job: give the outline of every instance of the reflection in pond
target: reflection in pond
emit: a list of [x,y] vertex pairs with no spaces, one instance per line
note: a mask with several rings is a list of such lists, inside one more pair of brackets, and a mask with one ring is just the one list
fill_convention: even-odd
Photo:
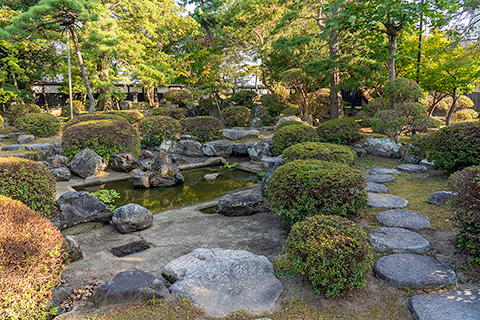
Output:
[[[96,191],[100,189],[113,189],[120,193],[120,198],[114,203],[118,207],[130,203],[137,203],[147,208],[153,212],[158,212],[181,206],[207,201],[223,195],[230,191],[251,185],[258,182],[256,174],[238,170],[225,169],[220,167],[211,167],[186,171],[181,171],[186,181],[183,185],[165,188],[135,189],[130,181],[123,181],[88,187],[77,189],[80,191]],[[220,175],[214,182],[208,182],[203,180],[203,176],[210,173],[220,173]]]

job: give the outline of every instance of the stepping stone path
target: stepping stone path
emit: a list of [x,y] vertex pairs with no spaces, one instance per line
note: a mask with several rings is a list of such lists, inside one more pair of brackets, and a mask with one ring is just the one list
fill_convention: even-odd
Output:
[[404,286],[413,289],[438,288],[442,288],[447,287],[455,283],[457,279],[455,272],[447,265],[430,257],[414,254],[395,254],[382,257],[374,264],[374,272],[379,279],[390,285],[398,287]]
[[381,226],[390,227],[395,227],[408,229],[413,231],[417,231],[422,229],[426,229],[430,227],[430,219],[424,215],[418,212],[408,210],[400,209],[391,209],[393,210],[382,211],[377,213],[375,217]]
[[444,205],[449,201],[454,199],[456,195],[456,193],[455,192],[447,191],[438,191],[429,196],[427,202],[433,204],[440,205]]
[[25,146],[25,149],[28,151],[33,151],[38,152],[47,151],[52,149],[52,145],[48,143],[41,143],[39,144],[34,144]]
[[379,183],[380,184],[389,183],[393,183],[395,182],[395,178],[393,176],[386,174],[370,174],[365,176],[367,180],[367,182]]
[[393,174],[397,174],[401,173],[396,169],[380,168],[371,168],[369,172],[370,175],[377,174],[386,174],[390,175]]
[[422,254],[427,252],[430,248],[430,243],[422,236],[414,232],[400,228],[390,228],[385,227],[381,228],[375,229],[368,234],[368,238],[371,245],[377,252],[394,253],[417,253]]
[[476,320],[480,319],[480,290],[466,290],[462,291],[457,291],[439,294],[423,294],[414,296],[408,299],[407,304],[413,314],[415,319],[420,320],[451,320],[455,319],[464,320]]
[[11,144],[13,145],[9,145],[2,147],[1,151],[17,151],[23,148],[23,145],[17,144]]
[[367,205],[368,208],[383,208],[392,209],[403,208],[407,206],[408,205],[408,201],[402,198],[388,194],[381,194],[373,193],[369,192],[368,195],[369,201]]
[[367,182],[367,186],[366,188],[367,192],[380,193],[387,193],[388,191],[388,187],[382,184],[371,182]]
[[403,172],[410,173],[422,173],[426,171],[427,169],[426,167],[422,165],[412,164],[402,164],[395,167],[399,170]]

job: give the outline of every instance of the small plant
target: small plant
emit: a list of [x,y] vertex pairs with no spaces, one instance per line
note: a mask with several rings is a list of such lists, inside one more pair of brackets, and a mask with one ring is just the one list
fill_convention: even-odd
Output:
[[102,202],[107,205],[107,206],[113,213],[117,208],[115,205],[116,200],[120,198],[120,195],[116,190],[112,189],[103,189],[93,192],[89,192],[91,195],[95,197]]
[[261,180],[265,174],[265,172],[260,172],[256,174],[258,175],[257,176],[259,180]]
[[226,162],[222,167],[226,169],[234,169],[240,164],[237,162],[231,164],[228,162]]

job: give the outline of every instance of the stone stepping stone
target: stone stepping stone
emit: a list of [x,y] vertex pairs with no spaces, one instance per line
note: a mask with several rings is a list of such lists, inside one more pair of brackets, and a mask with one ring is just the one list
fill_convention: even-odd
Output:
[[381,194],[373,193],[369,192],[368,195],[369,201],[367,205],[368,208],[383,208],[392,209],[403,208],[407,206],[408,204],[408,200],[395,196],[388,194]]
[[9,145],[2,147],[1,151],[17,151],[23,148],[23,145],[17,144],[11,144],[13,145]]
[[393,176],[386,174],[370,174],[365,176],[367,180],[367,182],[379,183],[380,184],[389,183],[393,183],[395,182],[395,178]]
[[408,254],[395,254],[382,257],[376,262],[373,269],[377,277],[381,280],[390,285],[398,287],[404,286],[412,289],[439,288],[447,287],[456,282],[457,278],[456,274],[450,267],[443,263],[427,256],[406,253]]
[[371,168],[369,172],[370,175],[375,174],[386,174],[390,175],[393,174],[397,174],[401,173],[396,169],[380,168]]
[[407,305],[413,314],[414,318],[418,320],[450,320],[454,319],[465,320],[476,320],[480,319],[480,290],[467,290],[436,294],[423,294],[414,296],[408,299]]
[[52,145],[48,143],[42,143],[38,144],[34,144],[25,146],[25,149],[28,151],[33,151],[38,152],[47,151],[51,149],[52,149]]
[[395,227],[408,229],[414,231],[416,231],[429,228],[431,224],[430,219],[426,216],[420,213],[413,211],[401,209],[391,209],[393,210],[382,211],[377,213],[375,217],[381,226],[390,227]]
[[371,182],[367,182],[367,186],[366,188],[367,192],[380,193],[387,193],[388,191],[388,187],[382,184]]
[[377,252],[394,253],[414,253],[425,254],[430,248],[430,244],[424,237],[414,232],[400,228],[390,228],[384,227],[369,231],[368,238],[371,245]]
[[444,205],[449,201],[454,199],[457,194],[455,192],[447,191],[439,191],[430,195],[427,200],[428,203],[438,205]]
[[426,171],[427,169],[426,167],[422,165],[412,164],[401,164],[396,167],[399,170],[403,172],[410,173],[422,173]]

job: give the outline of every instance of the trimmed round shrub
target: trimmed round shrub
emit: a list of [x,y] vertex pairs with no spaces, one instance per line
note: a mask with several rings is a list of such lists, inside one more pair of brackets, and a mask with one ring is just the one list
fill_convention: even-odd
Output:
[[419,132],[427,132],[428,127],[429,128],[440,128],[440,127],[442,123],[441,121],[430,116],[426,114],[422,114],[415,118],[415,119],[412,126],[414,130],[418,131]]
[[292,125],[296,125],[300,124],[303,125],[303,122],[292,120],[288,120],[290,121],[285,121],[276,126],[276,130],[280,130],[279,129],[284,127],[287,126]]
[[367,206],[368,198],[366,190],[366,180],[361,172],[346,165],[338,163],[315,160],[296,160],[287,163],[276,169],[268,181],[266,194],[273,212],[282,216],[285,223],[290,226],[302,220],[306,217],[320,214],[327,215],[337,215],[345,217],[351,216]]
[[300,108],[294,106],[290,106],[290,107],[285,108],[281,113],[286,116],[290,116],[294,115],[295,116],[299,116],[301,112],[300,113]]
[[272,139],[271,150],[274,156],[280,155],[284,150],[293,145],[298,143],[307,142],[319,142],[319,138],[317,132],[313,128],[306,125],[300,124],[293,125],[287,125],[277,130],[274,135]]
[[470,166],[480,164],[480,121],[455,124],[442,128],[430,136],[428,140],[428,145],[430,149],[428,156],[429,161],[435,160],[435,167],[448,173],[452,173]]
[[184,108],[175,108],[170,111],[170,116],[175,119],[179,120],[183,120],[185,117],[186,113],[186,109]]
[[150,107],[149,103],[144,101],[139,101],[141,102],[133,102],[132,105],[132,109],[142,110],[146,110],[150,109]]
[[367,273],[373,266],[373,250],[369,243],[366,233],[354,223],[348,219],[336,216],[328,216],[316,215],[294,225],[288,236],[285,248],[287,258],[291,263],[295,271],[308,279],[311,283],[316,293],[328,296],[336,296],[353,289],[366,287]]
[[471,109],[463,109],[456,112],[452,115],[451,123],[455,123],[468,122],[477,121],[478,119],[478,114],[475,110]]
[[250,121],[250,115],[251,113],[249,108],[241,106],[233,106],[222,110],[222,116],[227,127],[244,127],[249,125]]
[[61,123],[59,119],[53,115],[40,113],[29,113],[16,119],[14,123],[15,127],[22,130],[39,137],[49,137],[53,136],[59,132],[61,128]]
[[101,113],[97,113],[93,114],[85,114],[79,115],[76,117],[66,122],[64,126],[64,130],[65,130],[69,127],[82,122],[92,121],[103,120],[116,120],[121,121],[125,119],[120,116],[120,115],[107,114]]
[[151,110],[153,116],[169,116],[170,114],[170,109],[166,107],[158,107]]
[[193,98],[193,97],[190,91],[182,89],[171,89],[169,90],[163,94],[164,99],[180,106],[184,106],[187,99],[188,100]]
[[185,128],[188,133],[196,137],[198,142],[203,143],[210,141],[222,139],[223,129],[224,131],[224,126],[221,120],[217,118],[208,116],[199,116],[201,117],[187,118],[185,121]]
[[374,116],[377,112],[382,111],[388,109],[388,107],[384,99],[382,98],[375,98],[370,101],[367,104],[362,110],[369,115],[362,118],[370,118]]
[[360,140],[362,136],[359,131],[361,126],[352,118],[345,118],[341,119],[335,119],[324,122],[320,124],[317,128],[317,132],[319,136],[321,142],[327,142],[348,145],[350,145]]
[[141,120],[145,118],[145,117],[142,113],[137,110],[113,110],[115,111],[111,111],[103,112],[103,114],[106,114],[118,116],[125,120],[131,124],[135,124],[139,122]]
[[0,195],[0,280],[0,296],[0,313],[3,319],[46,319],[48,314],[44,310],[47,306],[48,301],[51,297],[51,292],[59,282],[61,273],[64,268],[64,253],[66,248],[62,234],[50,221],[42,217],[22,203]]
[[399,103],[409,101],[414,101],[424,97],[423,91],[419,85],[415,81],[405,78],[399,77],[393,81],[387,83],[384,88],[384,93],[386,97],[390,103]]
[[19,104],[17,105],[11,105],[9,108],[9,115],[10,123],[14,123],[15,120],[20,117],[28,113],[39,113],[41,112],[41,108],[35,104]]
[[394,109],[389,109],[387,110],[383,110],[376,113],[374,118],[370,119],[369,121],[371,125],[374,132],[384,134],[394,140],[398,140],[401,133],[405,130],[408,123],[408,119],[399,111]]
[[276,116],[280,115],[285,108],[287,108],[287,105],[283,96],[277,93],[271,93],[269,94],[263,95],[260,99],[261,102],[264,107],[271,116]]
[[58,212],[56,204],[56,180],[53,176],[48,168],[44,165],[31,160],[24,159],[13,157],[0,157],[0,195],[6,196],[16,200],[20,201],[42,216],[49,218],[56,216]]
[[72,158],[80,151],[86,148],[90,148],[107,161],[109,161],[112,154],[123,152],[131,152],[137,155],[140,149],[140,138],[138,130],[126,121],[122,120],[97,120],[78,123],[68,128],[64,131],[62,141],[62,150],[65,155]]
[[199,101],[198,106],[200,109],[202,113],[206,115],[209,114],[209,110],[212,108],[216,108],[216,101],[214,98],[210,97],[206,98],[204,98]]
[[184,130],[182,124],[177,120],[170,117],[160,116],[154,116],[143,119],[139,124],[139,130],[145,144],[153,146],[160,145],[163,140],[176,140],[182,134]]
[[255,99],[257,95],[255,91],[249,90],[241,90],[239,91],[234,93],[230,98],[225,100],[225,102],[229,103],[233,102],[237,105],[242,105],[247,107],[251,109],[253,106],[254,99]]
[[313,142],[307,142],[305,143],[296,144],[283,151],[282,156],[284,161],[288,162],[296,160],[316,160],[329,161],[346,164],[351,166],[354,165],[355,159],[354,152],[348,147],[336,144]]

